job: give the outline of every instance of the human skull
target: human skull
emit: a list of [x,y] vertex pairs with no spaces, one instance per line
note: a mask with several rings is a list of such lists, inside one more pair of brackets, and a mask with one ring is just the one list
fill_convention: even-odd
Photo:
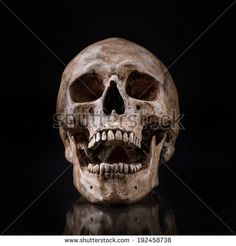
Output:
[[89,46],[79,53],[67,66],[63,74],[59,91],[57,103],[57,112],[60,116],[61,123],[60,128],[60,135],[65,146],[65,155],[68,161],[73,163],[73,169],[74,185],[83,196],[91,202],[100,203],[133,203],[141,199],[149,193],[152,189],[158,185],[158,168],[161,161],[168,161],[172,155],[179,128],[175,121],[174,115],[179,115],[178,94],[170,74],[162,63],[146,49],[132,42],[118,38],[110,38],[96,43]]

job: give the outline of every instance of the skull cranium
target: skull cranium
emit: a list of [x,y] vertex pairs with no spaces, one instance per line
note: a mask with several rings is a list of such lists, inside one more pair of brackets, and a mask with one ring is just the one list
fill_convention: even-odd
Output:
[[57,102],[57,113],[61,114],[60,134],[65,146],[65,155],[68,161],[73,163],[74,184],[80,193],[89,201],[99,203],[133,203],[147,195],[158,183],[158,171],[160,160],[168,161],[174,152],[174,146],[179,130],[178,126],[173,127],[173,112],[178,115],[179,109],[177,92],[171,76],[163,64],[153,55],[141,46],[119,38],[110,38],[91,45],[79,53],[68,65],[63,74]]

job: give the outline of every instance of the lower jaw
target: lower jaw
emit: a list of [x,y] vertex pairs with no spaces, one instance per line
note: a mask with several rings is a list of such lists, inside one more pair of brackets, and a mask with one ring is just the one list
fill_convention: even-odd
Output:
[[144,166],[140,163],[133,164],[119,163],[111,163],[113,164],[105,163],[100,163],[102,164],[98,164],[92,165],[94,164],[89,164],[87,167],[88,172],[93,174],[95,175],[99,175],[113,178],[114,177],[119,177],[123,175],[133,174],[139,172],[143,167]]
[[[144,168],[137,172],[124,175],[120,174],[114,175],[109,174],[107,175],[95,175],[94,173],[90,173],[87,168],[82,169],[77,156],[74,158],[73,167],[74,184],[78,191],[89,201],[93,203],[104,203],[108,204],[117,203],[134,203],[146,196],[154,187],[158,185],[158,174],[159,158],[162,147],[163,141],[156,145],[156,138],[157,137],[153,136],[151,144],[149,164]],[[72,140],[71,142],[72,146],[74,143],[74,151],[76,149],[76,145]],[[76,151],[72,152],[76,154]]]

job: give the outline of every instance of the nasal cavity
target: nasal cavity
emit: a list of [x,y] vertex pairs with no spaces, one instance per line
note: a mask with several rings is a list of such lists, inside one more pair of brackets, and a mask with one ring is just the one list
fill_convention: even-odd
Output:
[[114,81],[112,81],[110,82],[110,86],[108,89],[104,99],[103,106],[103,110],[105,114],[110,115],[113,110],[115,110],[117,114],[123,114],[125,110],[124,102],[120,94],[116,84]]

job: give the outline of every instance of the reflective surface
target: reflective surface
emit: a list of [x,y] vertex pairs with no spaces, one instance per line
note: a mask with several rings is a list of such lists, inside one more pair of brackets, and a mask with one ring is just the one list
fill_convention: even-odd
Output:
[[162,199],[158,195],[156,192],[152,192],[149,196],[138,203],[132,205],[106,206],[91,204],[81,197],[74,203],[72,207],[67,213],[64,234],[77,235],[143,235],[166,234],[176,234],[176,227],[174,213]]

